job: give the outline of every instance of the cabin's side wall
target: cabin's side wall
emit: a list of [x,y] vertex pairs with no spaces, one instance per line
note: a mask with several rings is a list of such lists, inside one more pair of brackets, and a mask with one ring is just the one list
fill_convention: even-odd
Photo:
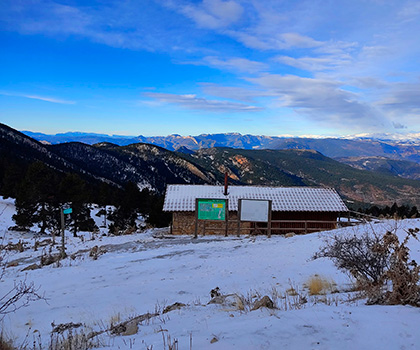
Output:
[[195,213],[193,212],[173,212],[172,215],[172,224],[171,228],[172,234],[179,235],[193,235],[195,231]]
[[[195,231],[196,223],[195,224],[196,217],[194,212],[173,212],[172,219],[172,234],[179,235],[194,235]],[[197,231],[198,235],[224,235],[226,232],[226,221],[207,221],[201,220],[198,222]],[[238,220],[237,212],[229,211],[228,234],[231,235],[236,235],[238,232]],[[250,223],[241,223],[241,227],[240,234],[249,234],[251,225]]]
[[[272,212],[272,234],[285,234],[291,232],[298,234],[308,233],[334,229],[337,227],[337,221],[338,213],[334,212]],[[173,212],[172,233],[178,235],[194,235],[196,226],[195,221],[195,212]],[[224,235],[226,231],[225,221],[207,221],[199,220],[197,228],[198,235]],[[261,233],[266,234],[267,230],[260,230],[257,228],[266,228],[268,224],[262,223],[256,223],[242,222],[241,227],[240,234],[249,234],[253,233],[257,234]],[[236,235],[238,231],[237,212],[230,211],[229,214],[228,235]],[[277,221],[287,221],[285,222],[275,222]]]

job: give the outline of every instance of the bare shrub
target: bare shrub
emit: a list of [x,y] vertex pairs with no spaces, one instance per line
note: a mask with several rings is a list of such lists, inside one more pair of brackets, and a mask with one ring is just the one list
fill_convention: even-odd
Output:
[[38,294],[38,290],[35,286],[33,282],[27,283],[26,280],[21,280],[23,281],[15,282],[13,287],[9,291],[2,295],[0,295],[0,321],[4,318],[6,314],[12,313],[19,309],[28,305],[32,301],[46,298]]
[[417,227],[416,229],[409,229],[404,240],[400,242],[396,234],[388,231],[384,236],[381,245],[375,248],[380,252],[385,255],[389,256],[390,266],[388,270],[381,276],[380,283],[386,287],[391,284],[390,288],[383,293],[380,293],[380,288],[373,289],[370,296],[369,303],[379,303],[395,305],[396,304],[410,305],[420,307],[420,288],[419,284],[420,276],[420,267],[415,260],[410,260],[407,244],[410,238],[418,239],[416,234],[420,231]]
[[327,258],[331,259],[339,270],[350,273],[356,280],[376,284],[389,266],[389,257],[376,249],[381,243],[381,237],[374,232],[370,233],[366,231],[361,236],[351,235],[335,235],[331,237],[319,251],[314,254],[313,259],[323,258]]
[[419,284],[420,276],[420,268],[414,260],[410,260],[407,244],[410,238],[417,238],[417,234],[420,230],[416,228],[407,230],[405,239],[401,242],[396,234],[396,230],[387,231],[384,235],[379,235],[374,232],[365,232],[359,237],[355,235],[351,236],[344,236],[334,235],[313,257],[314,259],[323,258],[328,258],[332,259],[337,268],[354,276],[359,286],[368,298],[368,304],[398,304],[420,306],[420,288]]
[[[46,298],[38,294],[38,289],[33,282],[27,282],[25,277],[23,280],[15,282],[13,286],[7,291],[3,290],[0,294],[0,321],[2,321],[6,314],[12,313],[19,309],[28,305],[32,301]],[[8,266],[7,261],[7,256],[8,252],[4,249],[0,249],[0,282],[3,278],[5,273],[6,266]]]

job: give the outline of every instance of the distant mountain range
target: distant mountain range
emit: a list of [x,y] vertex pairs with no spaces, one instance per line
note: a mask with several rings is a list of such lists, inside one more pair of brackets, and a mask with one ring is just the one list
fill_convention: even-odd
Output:
[[420,204],[420,181],[406,179],[387,173],[363,170],[357,169],[327,157],[316,151],[291,149],[287,150],[246,150],[227,148],[212,148],[210,149],[201,149],[193,154],[183,156],[188,160],[215,174],[227,171],[232,181],[240,183],[269,186],[314,186],[333,187],[345,198],[350,201],[388,205],[395,201],[400,203]]
[[303,137],[283,136],[256,136],[247,134],[243,135],[239,133],[203,134],[196,136],[182,136],[178,134],[173,134],[166,136],[134,136],[112,135],[94,133],[76,132],[71,132],[52,134],[47,134],[29,131],[20,131],[23,133],[39,141],[44,141],[53,144],[76,141],[91,144],[102,142],[109,142],[121,145],[126,145],[132,143],[144,142],[151,143],[160,143],[159,145],[163,147],[166,141],[168,148],[172,145],[179,145],[179,143],[184,143],[189,144],[191,149],[197,149],[202,141],[213,142],[223,143],[218,145],[219,146],[226,142],[238,141],[245,146],[248,142],[255,143],[255,147],[262,143],[269,143],[274,140],[295,138],[304,139],[333,139],[356,140],[378,141],[387,143],[412,144],[420,144],[420,133],[398,134],[382,133],[384,134],[364,134],[350,135],[342,137],[333,137],[307,136]]
[[[402,145],[391,145],[375,141],[330,139],[326,140],[310,139],[284,139],[269,137],[234,134],[204,135],[187,142],[202,145],[220,145],[226,143],[233,147],[203,147],[193,150],[179,142],[178,153],[156,145],[144,143],[134,143],[122,146],[108,142],[102,142],[92,145],[79,142],[72,142],[50,145],[41,143],[5,125],[0,124],[0,151],[28,162],[39,160],[60,172],[74,172],[119,186],[131,180],[140,187],[163,193],[167,184],[223,184],[224,172],[228,173],[231,184],[249,184],[267,186],[321,186],[334,187],[348,202],[379,204],[377,205],[407,204],[420,206],[420,181],[402,178],[403,170],[412,168],[411,172],[418,172],[417,164],[403,160],[403,156],[418,159],[419,153],[413,145],[404,149]],[[359,158],[345,159],[340,161],[353,162],[353,167],[325,156],[329,152],[338,156],[368,153],[374,153],[374,157],[364,162]],[[391,155],[397,163],[390,163],[391,168],[399,171],[385,171],[385,165],[366,167],[384,153]],[[172,140],[184,140],[182,136],[172,135],[168,139],[162,138],[161,142]],[[246,149],[239,144],[251,148],[258,144],[261,149]],[[321,148],[325,153],[314,150],[307,148]],[[263,149],[262,145],[273,145],[268,149]],[[364,167],[370,170],[357,169]],[[283,147],[289,149],[274,149]]]
[[379,134],[372,138],[366,136],[348,138],[309,138],[243,135],[238,133],[212,134],[203,134],[196,136],[183,136],[175,134],[164,136],[153,136],[149,137],[143,136],[131,137],[125,136],[96,134],[76,132],[51,135],[23,131],[23,133],[43,143],[54,144],[69,142],[82,142],[90,145],[102,142],[107,142],[122,146],[137,143],[147,143],[162,147],[168,150],[175,151],[179,149],[192,151],[204,148],[221,147],[226,147],[242,149],[312,149],[332,158],[355,157],[385,157],[393,159],[413,161],[420,164],[420,137],[409,140],[393,140],[388,136],[384,135],[384,140],[379,139]]
[[186,136],[176,135],[148,137],[143,136],[133,137],[75,132],[52,135],[25,131],[25,134],[43,143],[52,144],[60,144],[70,142],[80,142],[90,145],[106,142],[121,146],[139,143],[144,143],[156,145],[171,151],[176,151],[186,154],[191,154],[197,150],[216,147],[226,147],[238,149],[271,149],[275,150],[284,149],[299,149],[314,150],[324,155],[359,169],[370,170],[394,175],[410,179],[420,179],[420,134],[411,134],[410,140],[388,134],[376,135],[360,135],[349,138],[305,138],[244,135],[237,133],[215,134],[204,134],[196,136]]

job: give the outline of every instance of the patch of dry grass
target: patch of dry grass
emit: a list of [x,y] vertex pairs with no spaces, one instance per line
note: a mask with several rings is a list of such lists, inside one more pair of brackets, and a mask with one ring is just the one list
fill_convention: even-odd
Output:
[[310,295],[316,295],[325,294],[328,292],[333,292],[335,283],[332,281],[330,281],[323,277],[318,275],[315,275],[311,277],[310,278],[306,284],[307,287]]

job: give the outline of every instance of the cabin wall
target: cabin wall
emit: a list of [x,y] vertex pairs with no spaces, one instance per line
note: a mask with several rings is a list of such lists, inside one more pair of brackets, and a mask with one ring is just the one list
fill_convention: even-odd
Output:
[[[196,226],[195,221],[196,216],[194,212],[173,212],[172,219],[172,234],[179,235],[194,235]],[[209,221],[201,220],[198,222],[197,231],[198,235],[225,235],[226,231],[226,221]],[[231,235],[236,235],[238,232],[238,219],[237,212],[229,211],[228,234]],[[252,227],[250,223],[241,223],[241,234],[249,234],[252,232],[248,228]]]
[[[315,232],[326,230],[335,229],[337,225],[337,221],[338,213],[334,212],[272,212],[272,234],[285,234],[291,232],[298,233],[296,234]],[[171,229],[173,234],[178,235],[195,235],[195,212],[173,212],[172,219],[172,225]],[[226,231],[226,225],[225,221],[206,221],[200,220],[198,223],[198,235],[224,235]],[[267,230],[258,230],[261,228],[266,228],[268,224],[262,223],[241,222],[241,227],[240,234],[257,234],[259,233],[266,234]],[[237,212],[229,211],[228,235],[236,235],[238,232],[238,217]],[[283,220],[288,222],[274,222],[279,220]]]

